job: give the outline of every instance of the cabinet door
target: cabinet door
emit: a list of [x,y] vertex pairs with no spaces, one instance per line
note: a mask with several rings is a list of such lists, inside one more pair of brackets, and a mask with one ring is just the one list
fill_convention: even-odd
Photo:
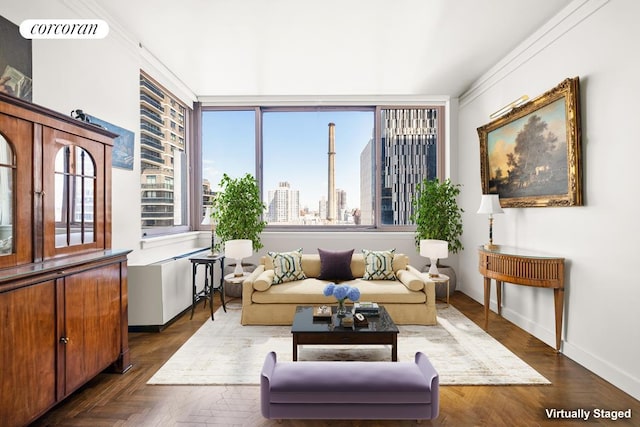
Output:
[[1,321],[0,336],[0,426],[25,425],[35,416],[42,413],[56,402],[56,338],[55,283],[49,281],[6,292],[0,294],[0,317]]
[[29,122],[5,115],[0,113],[0,268],[25,264],[33,261],[32,234],[32,218],[33,176],[32,162],[33,148],[33,125]]
[[118,359],[120,352],[121,315],[120,310],[120,264],[114,264],[65,277],[65,337],[67,341],[65,348],[65,396],[112,364]]
[[103,249],[107,247],[105,237],[105,222],[107,206],[105,202],[105,145],[92,140],[58,130],[45,127],[43,131],[43,169],[42,184],[45,195],[43,208],[44,222],[44,258]]

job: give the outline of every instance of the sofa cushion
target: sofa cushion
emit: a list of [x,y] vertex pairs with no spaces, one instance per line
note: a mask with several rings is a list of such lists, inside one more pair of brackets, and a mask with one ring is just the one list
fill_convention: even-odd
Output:
[[351,262],[354,249],[343,251],[326,250],[318,248],[321,265],[319,279],[324,280],[333,280],[337,281],[348,280],[352,280],[354,277],[351,270]]
[[374,251],[363,249],[363,252],[365,264],[365,271],[363,277],[364,280],[396,280],[393,268],[393,262],[395,249],[384,251]]
[[304,361],[300,362],[278,362],[275,366],[269,383],[270,389],[269,399],[271,403],[298,403],[321,404],[333,403],[340,404],[405,404],[412,403],[429,404],[432,398],[431,386],[416,363],[408,362],[365,362],[361,361],[341,362],[325,362]]
[[[296,304],[300,305],[323,304],[337,304],[335,297],[324,296],[323,291],[328,282],[314,278],[308,278],[304,280],[288,282],[274,286],[263,292],[252,292],[250,302],[262,304]],[[373,301],[381,304],[390,303],[397,304],[401,303],[424,304],[426,300],[426,293],[409,290],[406,286],[398,282],[382,280],[369,280],[356,279],[342,283],[359,288],[361,301]]]
[[301,259],[302,261],[302,248],[288,252],[267,252],[273,265],[274,275],[272,284],[278,284],[296,280],[306,279],[306,276],[302,268]]

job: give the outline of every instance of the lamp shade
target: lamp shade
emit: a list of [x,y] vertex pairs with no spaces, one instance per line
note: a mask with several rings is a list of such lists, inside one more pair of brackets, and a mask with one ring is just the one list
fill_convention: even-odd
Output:
[[448,257],[448,242],[441,240],[425,239],[420,241],[420,255],[432,259],[442,259]]
[[253,244],[252,240],[246,239],[240,239],[236,240],[230,240],[225,243],[225,256],[232,259],[241,260],[244,258],[250,257],[253,253]]
[[499,198],[499,194],[483,194],[482,196],[480,208],[477,212],[479,214],[500,214],[504,212],[500,205]]

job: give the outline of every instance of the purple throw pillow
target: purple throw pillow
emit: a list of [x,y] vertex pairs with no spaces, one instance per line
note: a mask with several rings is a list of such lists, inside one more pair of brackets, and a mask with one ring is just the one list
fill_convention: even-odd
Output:
[[324,250],[318,248],[321,264],[321,270],[318,279],[327,280],[350,280],[354,279],[351,269],[351,261],[354,250],[338,251]]

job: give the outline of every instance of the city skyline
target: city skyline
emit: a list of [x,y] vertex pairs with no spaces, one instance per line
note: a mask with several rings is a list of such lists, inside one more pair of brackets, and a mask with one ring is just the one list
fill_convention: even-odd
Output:
[[[279,182],[289,182],[292,189],[298,190],[300,195],[300,208],[317,211],[319,202],[327,198],[328,124],[332,122],[336,124],[336,140],[335,172],[336,186],[347,193],[347,205],[351,209],[360,207],[360,154],[372,137],[374,124],[374,111],[338,111],[271,111],[263,113],[263,198],[267,198],[267,192],[276,188]],[[218,190],[218,184],[224,173],[237,178],[248,172],[255,176],[255,114],[253,110],[241,111],[204,111],[203,116],[203,179],[208,179],[214,192]]]

